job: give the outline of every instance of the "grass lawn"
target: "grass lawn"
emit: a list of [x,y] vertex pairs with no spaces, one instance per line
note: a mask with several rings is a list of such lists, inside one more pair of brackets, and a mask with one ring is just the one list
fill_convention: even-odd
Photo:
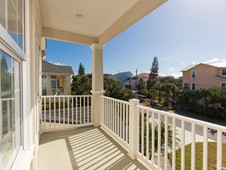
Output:
[[[209,142],[208,145],[208,169],[211,170],[216,169],[217,157],[217,144],[214,142]],[[198,142],[197,144],[196,142],[196,170],[202,170],[203,168],[203,144],[202,142]],[[186,170],[190,170],[191,168],[191,144],[185,146],[185,168]],[[181,149],[178,149],[176,152],[176,169],[179,170],[181,169]],[[224,167],[226,167],[226,144],[223,144],[222,154],[223,162],[222,160],[223,166]],[[169,157],[169,159],[172,165],[172,155],[170,152]]]
[[221,119],[218,119],[210,117],[204,115],[200,115],[189,112],[182,110],[173,110],[173,112],[180,115],[185,116],[192,118],[198,119],[199,120],[206,121],[211,123],[218,124],[224,126],[226,126],[226,121]]

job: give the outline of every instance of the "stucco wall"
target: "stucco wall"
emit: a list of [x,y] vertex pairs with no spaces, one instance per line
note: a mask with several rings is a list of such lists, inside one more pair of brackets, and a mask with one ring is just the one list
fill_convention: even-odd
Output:
[[[196,89],[204,88],[206,89],[211,88],[220,87],[221,83],[222,83],[226,82],[226,80],[225,80],[215,77],[215,75],[220,75],[221,77],[221,69],[216,69],[215,67],[206,65],[198,65],[194,67],[187,71],[184,71],[183,74],[183,84],[185,83],[189,83],[190,85],[190,90],[191,88],[191,84],[194,83],[196,84]],[[193,70],[197,71],[196,72],[196,77],[194,78],[193,79],[191,75]]]

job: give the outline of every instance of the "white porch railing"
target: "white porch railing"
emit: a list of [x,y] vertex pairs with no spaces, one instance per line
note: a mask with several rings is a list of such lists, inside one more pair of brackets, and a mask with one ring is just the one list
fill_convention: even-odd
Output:
[[102,112],[103,113],[101,116],[101,124],[102,128],[106,131],[118,142],[127,150],[129,149],[129,102],[127,102],[104,96],[101,96]]
[[42,101],[41,122],[41,127],[43,131],[55,130],[56,129],[62,129],[74,127],[78,127],[92,125],[93,123],[93,116],[91,107],[92,105],[92,96],[90,95],[75,95],[77,96],[69,95],[60,95],[58,96],[42,96]]
[[[196,170],[196,158],[201,155],[197,155],[196,148],[197,142],[202,142],[203,151],[201,156],[203,163],[203,169],[208,170],[208,155],[209,153],[208,146],[212,141],[217,145],[216,154],[217,159],[215,169],[222,170],[222,144],[226,142],[226,127],[178,115],[173,113],[162,111],[139,105],[137,101],[133,99],[129,102],[122,101],[107,97],[101,96],[102,103],[101,120],[101,125],[103,129],[128,151],[132,158],[136,158],[150,169],[177,169],[176,165],[178,162],[176,151],[180,149],[180,169],[185,169],[185,165],[186,145],[191,145],[191,160],[190,164],[192,170]],[[171,158],[171,163],[169,160],[169,154]]]

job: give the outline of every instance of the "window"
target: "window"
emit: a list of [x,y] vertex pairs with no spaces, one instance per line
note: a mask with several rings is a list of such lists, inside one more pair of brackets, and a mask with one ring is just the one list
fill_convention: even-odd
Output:
[[221,83],[221,87],[224,88],[226,88],[226,83]]
[[48,77],[46,75],[42,75],[42,78],[45,79]]
[[189,90],[189,83],[184,83],[184,90]]
[[196,77],[196,72],[197,71],[193,70],[192,71],[191,77],[194,78]]
[[226,69],[222,69],[222,75],[226,75]]
[[18,44],[21,49],[23,49],[24,39],[24,0],[0,0],[0,24],[7,30],[9,34],[15,41]]
[[0,50],[0,156],[1,154],[0,160],[2,169],[10,169],[11,166],[18,152],[21,147],[21,112],[20,108],[21,104],[20,85],[20,66],[19,62],[14,59],[10,56],[4,52]]
[[196,90],[196,86],[195,83],[192,83],[192,90]]

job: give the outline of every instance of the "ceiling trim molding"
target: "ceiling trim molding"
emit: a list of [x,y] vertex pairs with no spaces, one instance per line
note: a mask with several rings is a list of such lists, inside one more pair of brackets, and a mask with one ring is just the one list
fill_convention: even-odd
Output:
[[151,12],[160,6],[168,0],[140,0],[136,3],[123,15],[107,29],[100,35],[98,40],[99,42],[99,44],[104,44],[119,34],[132,25]]
[[78,44],[91,45],[95,43],[98,43],[98,39],[97,37],[93,37],[79,34],[74,33],[60,30],[52,28],[46,27],[42,27],[42,37],[58,40],[62,41],[78,43]]

